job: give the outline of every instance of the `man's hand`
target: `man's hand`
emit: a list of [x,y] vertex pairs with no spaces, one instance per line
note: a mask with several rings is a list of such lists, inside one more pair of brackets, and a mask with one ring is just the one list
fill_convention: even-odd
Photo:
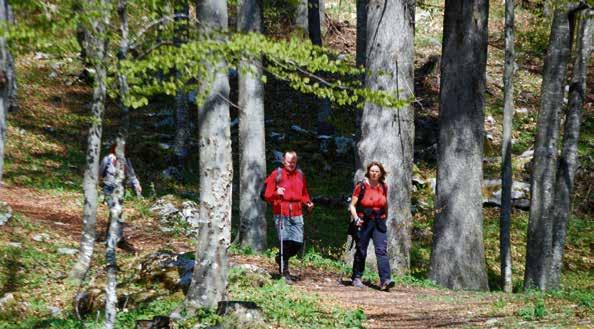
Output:
[[135,192],[137,197],[141,197],[142,195],[142,188],[139,184],[135,186]]
[[314,207],[314,203],[310,201],[311,202],[306,203],[307,210],[310,212],[312,211]]
[[283,187],[278,187],[276,193],[278,194],[276,195],[284,196],[284,194],[285,188]]

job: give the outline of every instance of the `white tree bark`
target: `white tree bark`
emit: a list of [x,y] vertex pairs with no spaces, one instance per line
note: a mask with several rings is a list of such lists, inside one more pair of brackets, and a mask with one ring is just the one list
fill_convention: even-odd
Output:
[[[355,179],[357,181],[363,177],[366,165],[373,160],[381,161],[389,175],[386,180],[388,187],[388,252],[393,272],[399,274],[407,273],[410,266],[411,230],[412,218],[410,210],[414,130],[414,116],[412,104],[398,109],[382,107],[371,103],[365,103],[361,125],[361,138],[357,145],[361,165],[358,169]],[[413,97],[414,11],[414,1],[406,0],[393,1],[375,0],[369,2],[367,17],[367,33],[366,64],[367,76],[365,82],[366,88],[377,90],[396,90],[400,99],[407,99]],[[375,256],[370,243],[367,263],[375,268]]]
[[[263,252],[266,248],[266,229],[265,204],[260,198],[260,190],[266,175],[264,111],[264,90],[262,80],[262,59],[246,59],[240,63],[239,84],[239,132],[240,154],[240,182],[239,186],[240,192],[240,243],[242,247],[248,247],[257,252]],[[256,0],[240,0],[238,6],[238,31],[247,33],[251,32],[262,33],[262,11],[261,2]]]
[[487,290],[488,286],[483,240],[483,212],[481,192],[484,127],[484,98],[486,79],[488,0],[447,0],[445,10],[441,69],[440,102],[440,120],[437,182],[435,206],[437,215],[433,225],[433,239],[429,273],[429,278],[442,286],[454,289]]
[[88,132],[86,160],[83,182],[84,201],[83,214],[83,228],[80,245],[79,258],[70,273],[71,278],[78,281],[83,280],[89,268],[93,253],[96,235],[97,188],[102,131],[102,122],[105,105],[106,94],[105,41],[105,30],[109,23],[109,0],[96,1],[105,12],[99,20],[92,22],[88,37],[86,41],[86,52],[93,64],[95,72],[94,85],[91,113],[91,125]]
[[116,291],[117,283],[117,273],[116,246],[121,236],[121,230],[124,191],[124,184],[126,159],[124,154],[125,146],[125,141],[122,137],[117,137],[115,154],[117,159],[116,166],[116,185],[114,190],[108,201],[109,211],[109,221],[110,223],[108,231],[106,254],[106,265],[105,314],[105,329],[110,329],[115,328],[117,311],[117,295]]
[[511,155],[512,147],[511,140],[513,113],[513,84],[514,62],[514,0],[505,0],[505,48],[504,85],[504,110],[503,129],[502,152],[502,185],[501,208],[500,231],[500,240],[501,282],[504,292],[512,292],[512,266],[510,236],[511,208],[512,170],[512,159]]

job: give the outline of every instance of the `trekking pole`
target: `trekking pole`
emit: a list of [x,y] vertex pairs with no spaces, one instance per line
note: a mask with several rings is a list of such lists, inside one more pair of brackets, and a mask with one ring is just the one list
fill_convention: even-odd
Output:
[[282,277],[284,273],[284,262],[283,243],[283,232],[284,228],[282,212],[280,217],[279,215],[279,224],[278,222],[279,227],[279,231],[280,249],[280,276]]

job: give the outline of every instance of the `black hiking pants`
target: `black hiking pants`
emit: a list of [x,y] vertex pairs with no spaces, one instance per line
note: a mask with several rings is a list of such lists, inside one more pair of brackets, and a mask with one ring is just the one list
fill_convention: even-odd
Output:
[[365,219],[363,224],[358,231],[358,240],[356,244],[356,249],[354,257],[353,266],[352,279],[361,278],[365,269],[366,256],[370,240],[373,240],[378,269],[380,280],[382,283],[391,279],[391,273],[388,255],[387,252],[387,229],[385,219]]
[[280,264],[280,243],[279,246],[279,252],[276,257],[276,260],[280,274],[289,274],[289,258],[294,256],[298,254],[301,250],[303,246],[303,243],[291,240],[283,240],[283,269],[281,269]]

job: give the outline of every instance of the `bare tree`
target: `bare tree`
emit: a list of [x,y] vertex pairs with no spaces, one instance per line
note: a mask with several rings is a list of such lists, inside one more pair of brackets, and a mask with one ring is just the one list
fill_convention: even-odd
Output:
[[544,61],[540,108],[538,118],[532,174],[530,211],[527,241],[527,249],[524,282],[525,289],[534,288],[545,290],[547,281],[546,275],[551,263],[553,221],[552,210],[557,160],[557,145],[559,137],[560,120],[559,115],[563,100],[567,69],[571,45],[569,14],[573,11],[574,4],[569,4],[556,10],[553,19],[547,54]]
[[[261,58],[243,60],[240,65],[239,82],[239,132],[240,154],[240,206],[240,242],[242,247],[248,247],[255,251],[260,252],[264,251],[266,247],[266,228],[265,205],[259,195],[266,173],[264,111],[264,90],[262,80],[262,62]],[[248,33],[262,33],[262,0],[240,0],[238,4],[238,31]]]
[[564,128],[563,147],[556,176],[555,195],[553,206],[553,215],[552,258],[550,272],[547,278],[547,289],[558,289],[560,284],[560,276],[563,265],[563,259],[565,240],[570,212],[575,173],[578,166],[578,152],[577,152],[582,113],[586,90],[586,82],[589,63],[591,59],[592,47],[593,9],[582,11],[582,13],[576,40],[575,55],[572,80],[569,88],[568,105]]
[[429,273],[429,277],[440,285],[454,289],[488,290],[483,240],[483,213],[481,193],[484,128],[484,98],[486,79],[488,0],[447,0],[445,8],[441,70],[440,97],[440,118],[437,183],[435,208],[437,213],[433,226],[433,239]]
[[513,84],[514,62],[514,0],[505,0],[505,57],[504,74],[503,78],[504,82],[504,110],[503,129],[502,152],[502,185],[501,208],[500,231],[501,282],[504,292],[512,292],[512,266],[510,236],[511,207],[512,175],[511,138],[513,114]]
[[[410,266],[411,229],[412,219],[410,210],[414,130],[414,116],[412,106],[408,105],[398,109],[384,107],[366,102],[363,112],[361,126],[361,137],[358,143],[358,154],[361,164],[357,169],[356,180],[361,179],[364,173],[364,166],[371,161],[376,160],[382,162],[389,174],[387,178],[388,190],[388,237],[388,250],[393,272],[400,274],[407,272]],[[366,66],[367,74],[364,87],[375,90],[395,90],[401,100],[413,97],[414,12],[415,2],[408,0],[397,1],[374,1],[367,11],[366,56],[367,62]],[[375,257],[368,257],[368,263],[373,264]]]
[[[208,87],[208,94],[204,103],[199,109],[198,117],[199,145],[200,205],[199,216],[202,223],[197,239],[196,264],[191,282],[184,304],[185,309],[193,310],[203,307],[212,308],[220,301],[225,298],[228,268],[227,251],[230,241],[232,180],[233,174],[231,148],[229,106],[227,102],[229,91],[229,83],[224,61],[223,57],[207,71],[214,72],[214,79]],[[224,32],[228,26],[227,5],[226,0],[197,0],[196,5],[199,27],[204,35],[220,37],[217,32]]]
[[71,278],[78,281],[83,280],[90,266],[93,253],[96,236],[97,189],[99,169],[99,160],[101,144],[103,115],[105,110],[106,88],[106,48],[105,34],[109,21],[110,14],[109,10],[110,0],[98,0],[91,3],[85,3],[85,6],[93,6],[101,12],[97,19],[90,20],[88,37],[85,41],[85,47],[88,58],[92,62],[95,73],[91,112],[92,118],[88,133],[87,142],[86,165],[83,180],[84,203],[83,212],[83,228],[80,245],[79,257],[70,273]]
[[308,0],[296,0],[298,1],[294,19],[295,26],[298,34],[299,34],[306,38],[309,36],[308,9]]

